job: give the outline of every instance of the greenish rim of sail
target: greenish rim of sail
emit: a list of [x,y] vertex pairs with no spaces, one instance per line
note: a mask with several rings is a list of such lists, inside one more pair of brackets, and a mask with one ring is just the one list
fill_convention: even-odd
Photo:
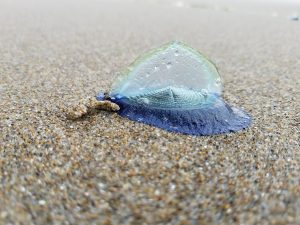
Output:
[[[144,54],[139,57],[127,67],[127,69],[122,72],[119,76],[117,80],[112,84],[111,89],[111,93],[116,94],[120,94],[118,93],[114,93],[115,90],[120,88],[120,84],[122,85],[124,80],[132,75],[131,73],[137,65],[138,65],[147,59],[149,59],[155,54],[159,52],[161,52],[165,50],[171,46],[176,44],[177,45],[181,46],[186,49],[187,49],[192,52],[200,58],[207,61],[209,66],[211,67],[211,69],[216,71],[217,72],[211,75],[214,75],[216,79],[220,79],[221,83],[222,82],[222,78],[219,73],[218,69],[214,62],[213,62],[204,54],[199,51],[194,49],[183,43],[178,41],[173,41],[168,43],[167,43],[158,48],[154,49],[151,50]],[[221,90],[222,92],[222,88],[220,88]]]

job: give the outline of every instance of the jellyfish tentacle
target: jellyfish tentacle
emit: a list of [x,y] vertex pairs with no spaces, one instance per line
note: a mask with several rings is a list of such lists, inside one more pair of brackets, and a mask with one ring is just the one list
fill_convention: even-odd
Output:
[[98,110],[102,110],[114,112],[120,110],[120,106],[113,102],[108,99],[107,95],[106,94],[104,100],[99,101],[96,97],[91,97],[84,99],[83,99],[77,104],[76,105],[69,108],[66,115],[68,119],[75,120],[80,118],[88,114],[90,114]]

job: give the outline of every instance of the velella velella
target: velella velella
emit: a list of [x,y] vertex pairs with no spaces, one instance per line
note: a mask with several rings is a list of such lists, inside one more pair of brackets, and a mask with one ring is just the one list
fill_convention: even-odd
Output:
[[108,100],[118,105],[121,109],[117,112],[120,116],[129,118],[131,120],[143,123],[164,129],[172,132],[176,132],[191,135],[211,135],[238,131],[248,126],[251,122],[251,117],[247,113],[240,109],[228,105],[221,97],[222,87],[222,80],[215,65],[203,55],[199,52],[188,46],[180,42],[172,42],[150,52],[136,60],[113,84],[111,90],[107,93],[100,92],[95,98],[99,101]]

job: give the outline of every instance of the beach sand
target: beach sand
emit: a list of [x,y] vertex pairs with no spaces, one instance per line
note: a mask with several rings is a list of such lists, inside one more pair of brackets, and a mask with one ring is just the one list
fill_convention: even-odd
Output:
[[[104,1],[90,0],[36,1],[0,0],[0,224],[300,224],[300,148],[299,144],[300,106],[300,23],[287,18],[300,8],[292,3],[275,3],[208,1],[146,1],[122,0]],[[76,121],[67,120],[64,111],[82,98],[95,95],[98,91],[108,90],[118,74],[140,55],[173,40],[179,40],[206,54],[218,67],[224,81],[223,97],[232,105],[241,107],[253,116],[253,123],[248,129],[235,133],[214,136],[196,137],[172,133],[120,117],[116,113],[101,112]]]

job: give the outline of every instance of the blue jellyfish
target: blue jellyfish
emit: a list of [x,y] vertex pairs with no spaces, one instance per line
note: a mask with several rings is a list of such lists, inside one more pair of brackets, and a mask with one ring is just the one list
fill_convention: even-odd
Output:
[[191,135],[211,135],[238,131],[247,127],[251,123],[251,119],[250,115],[240,109],[228,105],[221,97],[222,87],[222,80],[216,67],[213,63],[200,53],[184,44],[179,42],[172,42],[150,52],[136,60],[113,84],[110,92],[106,93],[101,92],[95,97],[99,101],[108,100],[119,106],[118,114],[131,120],[161,128],[168,131],[181,133]]

